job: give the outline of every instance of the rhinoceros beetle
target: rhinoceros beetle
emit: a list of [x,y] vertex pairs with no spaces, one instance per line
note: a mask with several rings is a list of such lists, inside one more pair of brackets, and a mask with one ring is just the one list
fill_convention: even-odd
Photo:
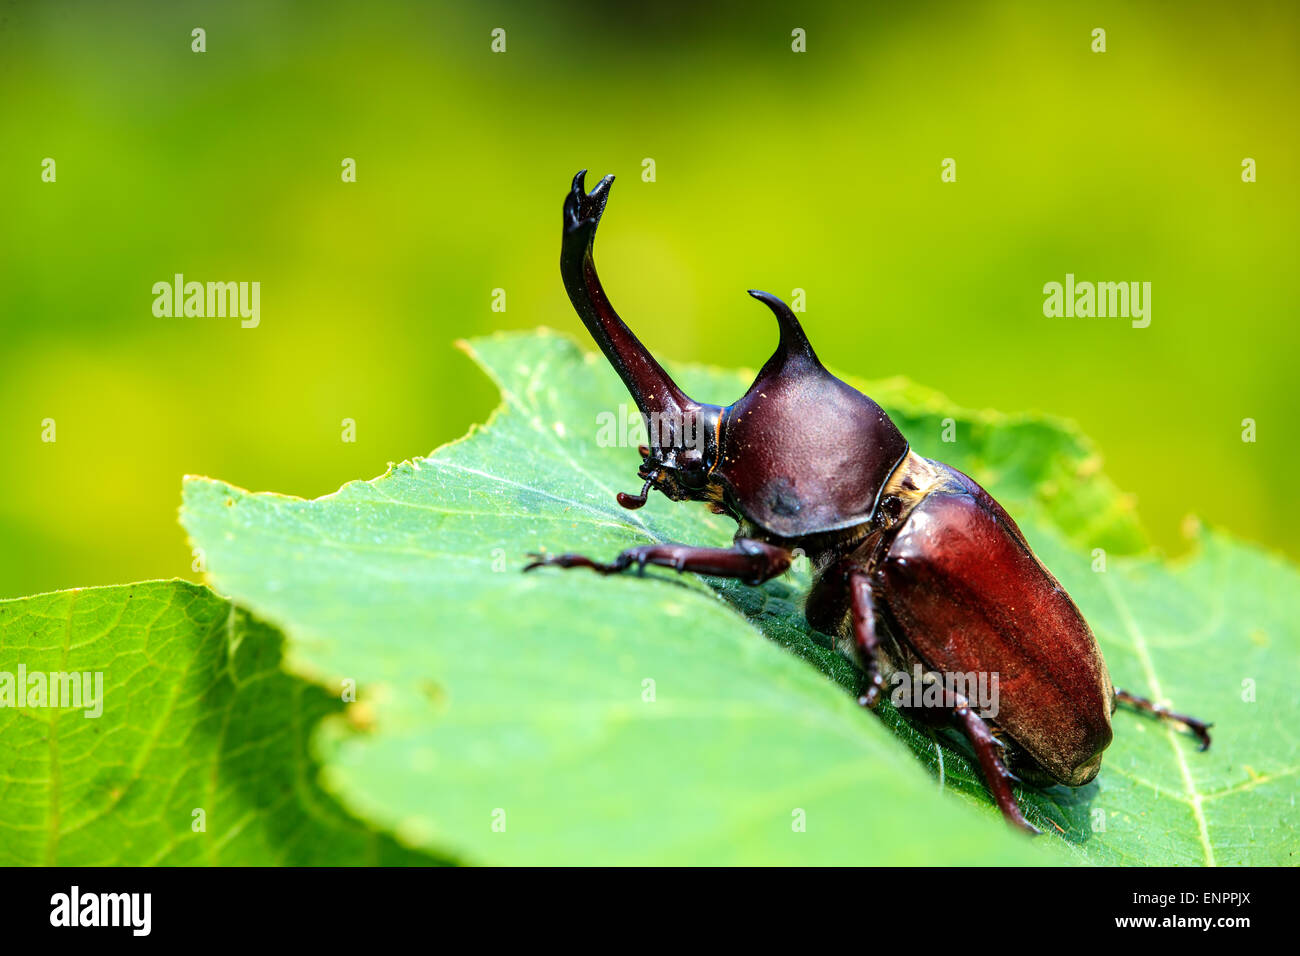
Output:
[[[788,570],[797,551],[808,556],[814,575],[804,614],[812,627],[826,634],[864,675],[860,704],[874,709],[887,679],[915,672],[944,693],[908,700],[903,713],[930,724],[952,724],[969,741],[993,798],[1009,823],[1035,834],[1016,801],[1011,782],[1079,787],[1095,779],[1112,734],[1111,720],[1117,701],[1186,726],[1208,747],[1208,724],[1113,687],[1093,634],[1071,598],[1031,549],[1016,523],[978,483],[951,466],[919,456],[880,406],[824,369],[793,312],[773,294],[750,291],[776,315],[780,343],[747,392],[727,408],[694,401],[681,390],[614,311],[597,276],[592,247],[614,176],[585,192],[585,170],[577,174],[564,204],[560,269],[567,293],[587,329],[622,379],[646,420],[651,445],[641,447],[641,493],[617,495],[623,507],[640,508],[653,488],[678,501],[702,501],[739,523],[731,549],[657,543],[629,548],[607,563],[576,554],[532,555],[528,566],[587,567],[605,575],[652,564],[758,585]],[[950,675],[992,673],[999,684],[997,715],[981,713]]]

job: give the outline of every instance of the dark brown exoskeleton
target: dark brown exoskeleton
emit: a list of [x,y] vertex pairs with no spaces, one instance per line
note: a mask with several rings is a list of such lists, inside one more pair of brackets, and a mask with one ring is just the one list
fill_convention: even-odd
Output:
[[[529,566],[587,567],[606,574],[651,564],[759,584],[788,570],[796,549],[808,556],[815,576],[805,610],[810,625],[830,635],[865,675],[859,703],[874,708],[885,685],[917,673],[936,695],[917,687],[901,708],[913,718],[953,724],[969,740],[990,790],[1005,817],[1021,829],[1038,832],[1024,817],[1012,792],[1013,770],[1030,784],[1082,786],[1095,778],[1112,735],[1111,718],[1117,700],[1187,726],[1209,747],[1208,725],[1113,687],[1093,635],[1071,598],[1034,554],[1014,521],[978,483],[948,465],[919,457],[880,406],[824,369],[792,311],[774,295],[750,291],[777,316],[780,344],[745,395],[729,407],[701,404],[685,395],[615,313],[596,275],[592,244],[614,177],[608,176],[587,194],[582,171],[564,204],[561,273],[573,305],[645,416],[651,445],[641,447],[641,493],[617,496],[623,507],[640,508],[653,487],[674,500],[706,501],[740,525],[731,549],[662,544],[631,547],[606,564],[575,554],[537,556]],[[963,675],[991,675],[997,684],[996,714],[978,709]]]

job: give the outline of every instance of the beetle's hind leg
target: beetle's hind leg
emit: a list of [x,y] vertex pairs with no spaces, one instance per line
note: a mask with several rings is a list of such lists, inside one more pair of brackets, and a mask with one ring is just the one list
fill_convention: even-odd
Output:
[[680,572],[689,571],[717,577],[738,579],[748,585],[758,585],[785,572],[791,564],[792,554],[785,549],[756,540],[741,538],[730,548],[710,548],[673,544],[644,545],[624,550],[612,562],[604,563],[578,554],[530,555],[533,560],[523,569],[529,571],[542,566],[555,566],[564,568],[587,567],[601,574],[618,573],[634,565],[642,572],[647,564],[673,568]]
[[951,713],[954,722],[973,747],[985,781],[1005,819],[1018,828],[1032,835],[1040,835],[1040,831],[1025,818],[1014,795],[1011,784],[1017,779],[1006,766],[1004,755],[1005,745],[996,739],[987,723],[971,708],[968,701],[958,693],[955,697],[956,705]]
[[1115,688],[1115,696],[1117,701],[1128,705],[1139,712],[1148,713],[1160,719],[1185,725],[1200,741],[1200,751],[1206,751],[1212,742],[1208,729],[1214,725],[1190,716],[1172,711],[1162,705],[1124,690]]

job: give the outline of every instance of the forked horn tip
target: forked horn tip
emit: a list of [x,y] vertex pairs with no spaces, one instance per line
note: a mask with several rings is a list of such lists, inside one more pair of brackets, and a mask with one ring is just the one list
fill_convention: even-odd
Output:
[[586,168],[575,174],[570,195],[566,198],[565,207],[566,231],[572,231],[588,224],[594,226],[598,223],[607,201],[610,187],[615,178],[611,173],[602,178],[590,192],[586,192],[585,185]]

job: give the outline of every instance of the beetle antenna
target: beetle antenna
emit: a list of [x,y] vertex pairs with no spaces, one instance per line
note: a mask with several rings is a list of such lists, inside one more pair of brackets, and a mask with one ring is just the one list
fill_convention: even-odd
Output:
[[646,481],[638,495],[632,495],[621,492],[617,493],[616,499],[621,506],[630,510],[635,510],[641,508],[647,503],[649,491],[654,480],[659,474],[655,470]]

